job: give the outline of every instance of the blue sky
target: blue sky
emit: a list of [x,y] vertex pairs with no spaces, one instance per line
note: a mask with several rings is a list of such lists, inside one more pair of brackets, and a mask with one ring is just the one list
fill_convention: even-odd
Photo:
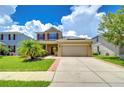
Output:
[[[18,6],[16,9],[16,12],[12,15],[11,16],[13,20],[19,22],[20,25],[24,25],[27,21],[30,21],[36,19],[34,20],[38,20],[43,21],[41,22],[45,24],[47,23],[51,23],[55,25],[57,25],[61,24],[61,19],[62,17],[70,14],[71,12],[70,7],[73,7],[70,5],[61,5],[63,6],[57,5],[38,5],[40,6],[36,5],[20,5],[22,6]],[[118,5],[105,5],[101,7],[98,11],[99,12],[104,12],[106,13],[111,12],[115,13],[116,10],[120,8],[120,6]]]
[[19,22],[21,24],[26,24],[24,23],[33,19],[38,20],[40,20],[44,23],[51,23],[55,25],[61,24],[61,20],[62,16],[67,15],[71,13],[70,8],[72,6],[56,6],[58,5],[54,6],[56,5],[51,6],[47,5],[38,5],[40,6],[36,5],[32,6],[28,5],[23,5],[25,6],[19,6],[16,8],[16,12],[12,15],[13,20]]
[[62,31],[63,35],[66,36],[73,36],[85,38],[91,38],[97,35],[98,34],[97,29],[100,22],[100,19],[103,14],[107,14],[109,12],[115,13],[120,7],[119,5],[86,5],[80,6],[62,5],[24,5],[14,6],[10,5],[2,6],[1,4],[0,9],[0,31],[19,31],[23,32],[27,35],[34,37],[34,32],[40,31],[41,32],[46,30],[50,28],[50,27],[54,27]]

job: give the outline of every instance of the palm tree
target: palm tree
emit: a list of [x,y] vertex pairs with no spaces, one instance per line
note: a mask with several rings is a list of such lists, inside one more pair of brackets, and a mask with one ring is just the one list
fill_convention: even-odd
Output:
[[20,46],[17,50],[19,55],[26,58],[27,60],[27,58],[32,60],[37,58],[38,57],[43,56],[44,52],[44,49],[42,47],[37,41],[33,40],[25,40],[21,42],[20,45]]

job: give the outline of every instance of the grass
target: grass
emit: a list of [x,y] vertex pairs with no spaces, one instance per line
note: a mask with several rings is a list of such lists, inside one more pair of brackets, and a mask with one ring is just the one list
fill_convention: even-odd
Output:
[[118,57],[112,56],[104,56],[98,55],[100,56],[95,56],[95,58],[101,59],[107,62],[108,62],[122,66],[124,66],[124,60],[122,60]]
[[4,81],[6,80],[0,80],[0,87],[45,87],[49,86],[51,82],[47,81],[18,81],[10,80]]
[[16,56],[0,56],[0,71],[47,71],[52,64],[53,64],[54,60],[52,59],[45,59],[29,62],[24,62],[24,59],[20,57]]

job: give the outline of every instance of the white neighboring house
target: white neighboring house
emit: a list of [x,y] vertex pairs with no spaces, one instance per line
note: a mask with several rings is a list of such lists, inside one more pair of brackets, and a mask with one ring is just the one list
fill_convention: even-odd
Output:
[[120,48],[121,47],[116,46],[111,43],[107,41],[101,36],[97,36],[93,38],[92,39],[92,51],[99,54],[104,55],[110,55],[117,56],[123,59],[124,59],[124,47]]
[[0,40],[1,44],[3,44],[9,48],[13,49],[12,50],[11,52],[17,53],[16,52],[16,50],[19,45],[19,42],[23,40],[28,40],[33,39],[33,37],[26,35],[23,33],[19,31],[3,31],[5,32],[0,32]]

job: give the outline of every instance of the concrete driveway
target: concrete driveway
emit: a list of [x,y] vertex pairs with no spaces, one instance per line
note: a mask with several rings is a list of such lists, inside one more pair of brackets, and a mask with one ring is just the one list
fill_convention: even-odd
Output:
[[100,60],[98,60],[92,57],[62,57],[60,58],[60,62],[59,64],[56,72],[55,73],[55,77],[54,75],[53,81],[50,86],[53,87],[109,87],[113,86],[117,87],[120,86],[124,86],[124,68],[108,63],[104,62]]

